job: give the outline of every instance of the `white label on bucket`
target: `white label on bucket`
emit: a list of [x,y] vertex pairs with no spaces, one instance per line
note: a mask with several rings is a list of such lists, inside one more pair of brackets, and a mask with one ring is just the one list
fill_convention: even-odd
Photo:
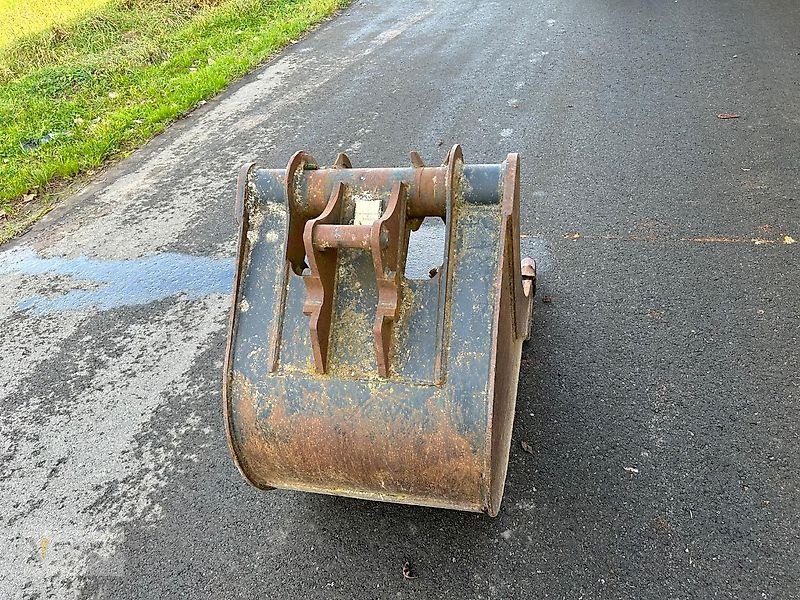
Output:
[[370,225],[375,221],[380,218],[382,211],[381,200],[361,199],[355,198],[354,225]]

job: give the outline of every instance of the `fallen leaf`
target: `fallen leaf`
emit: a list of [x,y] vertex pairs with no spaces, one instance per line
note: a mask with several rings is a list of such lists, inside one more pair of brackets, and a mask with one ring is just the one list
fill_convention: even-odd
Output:
[[402,573],[404,578],[409,579],[413,579],[417,577],[413,564],[409,561],[405,561],[403,567]]
[[22,197],[22,202],[28,202],[32,200],[35,196],[35,194],[31,193],[27,193],[29,194],[24,194]]
[[567,232],[569,233],[565,233],[563,237],[566,239],[569,239],[576,240],[581,238],[581,234],[578,232]]
[[529,444],[524,440],[523,439],[520,443],[520,444],[524,452],[531,454],[534,454],[534,451],[531,445]]
[[717,118],[724,120],[731,119],[737,119],[741,116],[739,114],[731,113],[719,113],[721,114],[717,114]]
[[623,467],[625,471],[635,474],[638,474],[639,472],[638,468],[629,466],[624,466],[626,467]]
[[788,235],[785,235],[783,239],[783,243],[789,245],[787,244],[792,244],[796,243],[796,240],[792,237]]
[[542,301],[544,304],[548,304],[552,303],[553,299],[551,296],[547,295],[545,295],[542,300]]

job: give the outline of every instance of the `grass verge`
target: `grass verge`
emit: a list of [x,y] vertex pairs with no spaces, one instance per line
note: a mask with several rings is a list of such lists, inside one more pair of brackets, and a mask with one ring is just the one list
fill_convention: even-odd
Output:
[[88,173],[141,145],[172,122],[246,72],[344,4],[348,0],[112,0],[68,25],[53,25],[43,31],[18,38],[0,51],[0,243],[14,236],[49,209],[55,193],[77,174]]

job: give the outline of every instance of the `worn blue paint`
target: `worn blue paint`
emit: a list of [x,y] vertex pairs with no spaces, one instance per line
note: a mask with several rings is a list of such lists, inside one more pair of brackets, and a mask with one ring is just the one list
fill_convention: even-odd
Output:
[[28,248],[16,248],[0,255],[0,274],[15,272],[31,275],[47,274],[68,276],[75,280],[76,287],[90,287],[94,289],[74,289],[53,297],[37,295],[22,299],[17,305],[18,310],[33,310],[37,315],[68,310],[79,310],[91,307],[101,310],[144,304],[181,294],[191,298],[200,298],[208,295],[230,293],[233,275],[233,261],[228,258],[214,258],[174,253],[164,253],[127,260],[103,260],[84,257],[72,258],[42,258]]

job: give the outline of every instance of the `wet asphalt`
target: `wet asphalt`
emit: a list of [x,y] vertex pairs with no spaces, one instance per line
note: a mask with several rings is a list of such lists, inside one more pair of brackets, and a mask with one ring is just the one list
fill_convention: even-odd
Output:
[[[207,597],[212,598],[634,598],[800,598],[800,388],[798,340],[800,302],[800,200],[800,5],[794,2],[608,0],[507,2],[446,1],[405,3],[361,0],[282,55],[304,59],[277,91],[286,98],[305,85],[300,102],[253,104],[249,126],[187,150],[197,164],[233,161],[251,154],[263,165],[282,166],[293,151],[304,147],[325,163],[345,149],[356,166],[406,165],[406,151],[417,148],[428,161],[441,160],[450,144],[461,142],[468,162],[499,162],[511,150],[522,154],[523,242],[541,266],[533,338],[524,352],[504,508],[496,517],[287,492],[261,492],[246,486],[229,459],[220,417],[218,364],[225,340],[221,325],[197,353],[182,389],[167,391],[129,450],[133,456],[175,440],[174,424],[190,411],[211,428],[184,431],[181,446],[196,451],[174,456],[148,500],[160,508],[156,515],[124,521],[115,576],[84,574],[75,583],[84,597],[135,598]],[[204,214],[156,250],[201,255],[222,247],[235,236],[229,196],[236,170],[226,168],[228,180],[205,196]],[[113,170],[82,199],[69,203],[46,224],[54,228],[113,179],[127,176],[199,118],[212,118],[218,104],[257,77],[255,73]],[[123,335],[120,323],[143,318],[154,307],[142,306],[100,315],[80,327]],[[141,476],[135,472],[105,488],[91,510],[104,511]],[[313,63],[342,53],[349,63],[326,77]],[[152,188],[148,206],[170,202],[169,175]],[[405,561],[413,562],[416,579],[403,578]]]

